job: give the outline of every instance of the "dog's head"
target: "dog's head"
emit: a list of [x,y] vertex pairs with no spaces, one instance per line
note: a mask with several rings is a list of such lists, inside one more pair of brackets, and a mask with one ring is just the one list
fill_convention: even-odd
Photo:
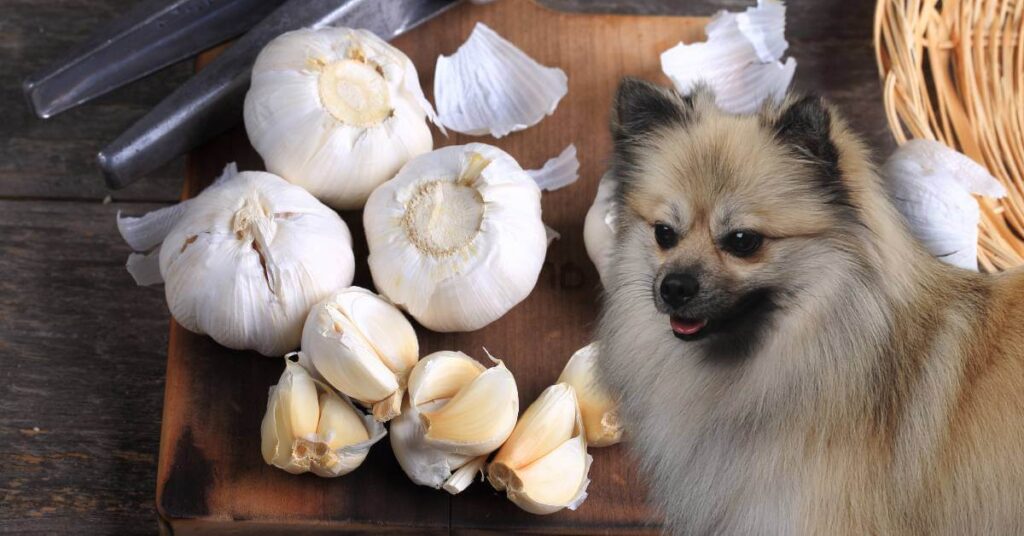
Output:
[[815,286],[814,282],[839,265],[850,265],[853,228],[858,227],[858,214],[840,166],[840,153],[834,133],[838,121],[823,100],[814,97],[792,98],[751,115],[732,115],[719,111],[709,90],[699,89],[688,97],[636,79],[625,79],[620,86],[611,112],[614,147],[613,174],[618,181],[619,226],[614,286],[648,286],[654,307],[664,317],[664,328],[688,343],[707,345],[708,352],[725,357],[740,357],[802,291]]

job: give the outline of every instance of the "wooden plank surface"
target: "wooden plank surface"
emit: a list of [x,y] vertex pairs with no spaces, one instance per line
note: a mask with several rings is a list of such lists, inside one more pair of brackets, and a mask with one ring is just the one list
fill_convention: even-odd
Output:
[[[128,251],[117,235],[113,217],[119,209],[135,215],[160,205],[121,201],[148,200],[166,203],[180,196],[182,164],[178,162],[124,191],[107,192],[93,163],[94,152],[187,77],[191,66],[180,65],[47,122],[33,118],[20,92],[20,81],[40,66],[57,58],[94,28],[127,8],[134,0],[6,0],[0,10],[0,160],[0,341],[4,382],[0,387],[0,533],[150,534],[156,531],[154,494],[169,319],[160,289],[136,289],[122,268]],[[892,145],[883,117],[870,37],[873,3],[869,0],[792,0],[788,2],[790,53],[799,60],[795,86],[820,92],[834,100],[883,158]],[[676,0],[702,16],[719,8],[742,9],[753,0]],[[609,54],[604,44],[591,52],[595,55]],[[112,205],[98,202],[112,193]],[[420,69],[428,78],[433,66]]]

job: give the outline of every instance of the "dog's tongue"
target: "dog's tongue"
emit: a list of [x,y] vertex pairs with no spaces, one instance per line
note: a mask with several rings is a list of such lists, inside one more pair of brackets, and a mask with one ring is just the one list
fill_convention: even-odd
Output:
[[697,320],[685,319],[673,316],[670,320],[671,326],[675,333],[683,335],[692,335],[698,332],[706,326],[708,320]]

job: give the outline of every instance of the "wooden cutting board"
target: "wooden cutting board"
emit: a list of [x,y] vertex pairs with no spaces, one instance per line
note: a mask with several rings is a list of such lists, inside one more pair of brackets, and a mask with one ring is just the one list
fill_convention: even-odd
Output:
[[[578,509],[540,517],[523,512],[485,483],[476,482],[459,496],[415,485],[401,471],[386,439],[374,447],[364,465],[349,475],[333,479],[291,475],[265,464],[260,455],[260,427],[270,386],[277,382],[284,361],[222,348],[207,337],[189,333],[172,320],[157,485],[157,506],[165,529],[181,534],[197,532],[410,532],[420,534],[503,532],[560,533],[657,533],[660,519],[644,504],[644,487],[624,445],[594,450],[588,499]],[[545,65],[562,67],[569,76],[569,91],[554,114],[533,127],[500,139],[454,135],[445,138],[435,130],[435,147],[479,141],[496,145],[517,158],[524,168],[537,168],[571,142],[577,145],[582,177],[575,185],[543,195],[543,219],[562,235],[551,246],[536,288],[524,302],[484,329],[471,333],[437,334],[418,327],[422,356],[437,350],[459,350],[483,359],[482,346],[503,360],[516,376],[523,410],[557,376],[570,355],[589,341],[599,304],[600,282],[582,244],[583,220],[609,156],[608,108],[619,77],[631,75],[667,83],[660,71],[659,54],[679,41],[702,40],[705,19],[574,14],[551,11],[524,0],[503,0],[483,7],[466,2],[393,42],[417,64],[422,85],[430,98],[436,56],[451,53],[467,38],[477,20],[485,23]],[[263,168],[240,127],[190,154],[183,197],[193,197],[219,173],[227,162],[237,161],[241,170]],[[341,214],[353,233],[357,263],[356,284],[371,287],[359,211]]]

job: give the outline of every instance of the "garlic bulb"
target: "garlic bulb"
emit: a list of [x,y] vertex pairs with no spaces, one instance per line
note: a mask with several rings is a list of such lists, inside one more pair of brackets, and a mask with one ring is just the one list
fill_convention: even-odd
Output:
[[592,458],[587,452],[587,442],[579,407],[574,389],[568,384],[560,383],[546,389],[523,414],[509,438],[488,467],[488,479],[496,490],[505,491],[508,498],[525,511],[536,514],[550,514],[565,508],[574,510],[584,501],[589,480],[588,475]]
[[478,22],[467,41],[450,57],[438,56],[434,79],[434,94],[438,109],[438,120],[447,127],[458,132],[474,135],[490,134],[497,138],[533,125],[554,112],[560,100],[567,92],[567,77],[562,69],[542,66],[484,24]]
[[338,209],[359,209],[374,188],[394,175],[402,165],[412,157],[430,151],[434,143],[425,118],[434,112],[423,95],[414,66],[407,56],[369,31],[327,27],[288,32],[271,41],[260,53],[253,66],[251,86],[245,100],[244,113],[245,127],[252,145],[262,157],[268,170],[302,186],[324,202]]
[[765,99],[782,100],[795,72],[796,61],[790,57],[783,64],[780,60],[788,46],[784,36],[785,24],[785,5],[777,0],[758,0],[758,5],[741,13],[719,12],[706,27],[707,41],[688,45],[681,43],[663,53],[661,57],[662,69],[680,93],[689,94],[697,83],[707,83],[715,93],[717,106],[728,112],[742,114],[755,112]]
[[389,420],[400,412],[407,376],[419,358],[419,348],[414,328],[397,308],[372,292],[358,287],[350,287],[334,293],[312,307],[306,320],[302,335],[303,354],[309,358],[309,362],[325,381],[344,394],[372,408],[374,417],[381,422]]
[[519,408],[517,387],[513,376],[499,359],[492,368],[487,368],[461,352],[441,351],[425,357],[414,368],[409,379],[408,399],[401,415],[391,422],[391,443],[395,455],[406,474],[417,484],[445,489],[454,495],[461,492],[482,468],[487,456],[505,442],[515,426]]
[[594,342],[573,353],[558,379],[558,383],[567,383],[575,390],[586,434],[588,446],[595,447],[609,446],[621,442],[623,430],[619,420],[617,404],[599,382],[596,369],[596,361],[600,343]]
[[176,320],[189,331],[209,335],[217,342],[232,349],[253,349],[267,356],[279,356],[298,347],[304,320],[311,306],[334,290],[351,284],[355,268],[349,230],[338,215],[299,187],[267,172],[236,172],[230,165],[222,178],[180,208],[157,211],[137,219],[119,219],[119,226],[130,245],[157,249],[144,256],[133,255],[137,266],[158,261],[169,309]]
[[445,147],[409,161],[395,177],[372,192],[363,215],[369,251],[368,263],[377,290],[429,329],[446,332],[476,330],[499,318],[528,295],[536,283],[546,253],[547,237],[541,218],[540,189],[511,156],[497,148],[482,144]]
[[600,180],[595,200],[586,214],[584,225],[584,244],[589,257],[595,266],[603,284],[607,284],[607,272],[611,259],[615,236],[615,209],[614,205],[615,183],[608,171]]
[[286,367],[277,385],[271,388],[266,412],[261,427],[261,451],[266,462],[293,474],[312,472],[323,477],[334,477],[346,474],[358,467],[365,459],[371,446],[381,439],[386,433],[382,425],[370,417],[362,414],[349,402],[312,378],[305,368],[286,358]]
[[898,148],[889,158],[881,170],[891,199],[906,221],[912,234],[919,239],[930,253],[943,261],[956,266],[977,271],[977,248],[980,213],[977,201],[972,194],[998,198],[1006,195],[1005,187],[983,167],[968,157],[939,142],[921,139],[909,141]]

